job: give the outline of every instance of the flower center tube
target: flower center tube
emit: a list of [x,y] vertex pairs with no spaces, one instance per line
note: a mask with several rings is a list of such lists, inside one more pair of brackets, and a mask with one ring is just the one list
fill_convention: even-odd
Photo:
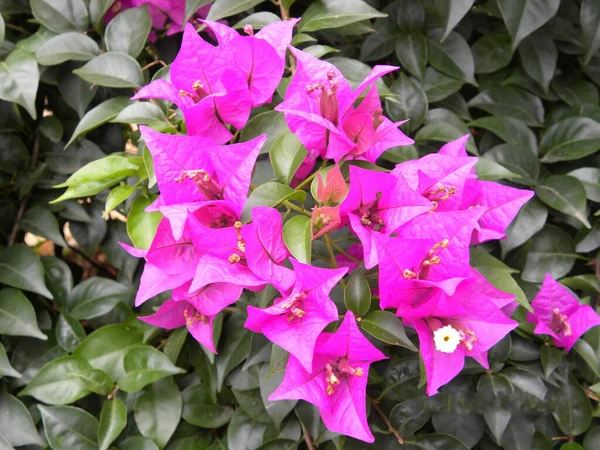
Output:
[[438,328],[433,331],[434,344],[437,351],[450,354],[455,352],[459,345],[462,345],[464,349],[470,352],[477,340],[475,333],[470,329],[463,327],[454,327],[449,324]]
[[338,82],[336,79],[336,73],[332,70],[327,73],[328,87],[320,83],[310,84],[305,87],[305,92],[309,95],[316,91],[321,91],[319,102],[319,108],[321,116],[332,123],[336,126],[338,125],[339,109],[339,103],[337,95]]
[[562,314],[559,308],[555,308],[552,310],[552,314],[550,327],[553,332],[557,333],[561,333],[565,336],[572,336],[572,330],[570,324],[566,315]]
[[179,177],[175,179],[175,182],[182,183],[186,180],[192,180],[204,197],[208,200],[223,200],[223,190],[216,180],[204,169],[200,169],[196,170],[184,170]]
[[247,266],[247,262],[245,254],[245,241],[241,234],[242,223],[239,221],[234,222],[234,227],[236,234],[236,243],[237,249],[240,253],[235,252],[230,255],[228,259],[229,264],[233,264],[240,263]]
[[182,98],[186,96],[191,98],[195,103],[197,103],[210,94],[205,90],[204,84],[200,80],[196,80],[192,86],[192,93],[182,89],[179,90],[179,94]]
[[206,324],[209,322],[208,317],[202,314],[192,307],[187,307],[189,308],[184,309],[184,317],[188,326],[193,326],[195,323],[200,322]]
[[304,301],[307,295],[303,292],[301,292],[292,296],[285,301],[280,303],[278,306],[285,310],[285,315],[287,315],[287,320],[292,321],[296,319],[301,319],[305,316],[306,312],[304,308]]
[[452,186],[446,187],[440,184],[440,186],[434,189],[428,190],[422,195],[432,202],[433,207],[428,213],[434,213],[439,205],[439,202],[447,200],[453,195],[456,194],[457,190],[456,188]]
[[382,233],[385,227],[385,223],[383,219],[380,215],[379,202],[382,196],[382,192],[377,192],[375,200],[367,204],[362,204],[356,211],[360,216],[360,220],[362,225],[366,227],[370,227],[374,230]]
[[443,240],[435,244],[429,251],[423,260],[418,268],[414,271],[410,269],[405,269],[403,272],[403,279],[426,279],[429,271],[429,269],[432,265],[436,265],[441,263],[442,261],[439,254],[442,250],[448,247],[449,243],[449,239],[443,239]]
[[335,391],[335,387],[341,383],[340,379],[350,376],[355,376],[360,377],[364,375],[363,369],[359,367],[353,367],[351,361],[345,358],[341,358],[336,361],[330,361],[325,365],[326,379],[326,391],[327,395],[332,395]]

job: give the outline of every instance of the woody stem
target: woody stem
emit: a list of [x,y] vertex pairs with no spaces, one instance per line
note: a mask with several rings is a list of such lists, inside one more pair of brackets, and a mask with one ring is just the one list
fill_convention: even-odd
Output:
[[302,421],[300,421],[300,423],[304,438],[308,450],[316,450],[316,449],[313,443],[310,435],[308,431]]
[[388,429],[396,438],[399,443],[399,444],[403,445],[405,443],[403,439],[397,430],[393,427],[391,423],[385,414],[381,409],[378,404],[379,403],[376,399],[371,399],[373,408],[374,408],[388,427]]

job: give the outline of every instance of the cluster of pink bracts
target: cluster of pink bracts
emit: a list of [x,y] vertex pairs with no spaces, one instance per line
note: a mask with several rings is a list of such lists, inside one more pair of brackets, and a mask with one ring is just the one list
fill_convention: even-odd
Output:
[[[374,439],[366,420],[366,385],[370,363],[387,358],[362,335],[350,310],[334,334],[322,332],[327,325],[338,320],[338,310],[328,293],[346,274],[361,264],[368,270],[378,266],[380,307],[396,310],[406,326],[416,329],[427,377],[427,394],[432,395],[461,371],[466,355],[488,368],[487,351],[518,325],[509,317],[516,306],[514,297],[495,288],[469,264],[469,245],[504,237],[505,228],[534,193],[476,179],[475,159],[464,152],[468,135],[443,146],[438,153],[397,165],[391,173],[350,166],[349,188],[336,163],[325,176],[317,175],[318,193],[312,215],[313,239],[346,226],[361,241],[339,254],[329,270],[293,260],[282,239],[282,214],[272,207],[254,207],[250,224],[242,224],[239,217],[247,199],[253,169],[266,135],[241,143],[221,145],[232,139],[232,128],[241,129],[247,122],[251,108],[269,103],[281,79],[295,19],[271,24],[255,34],[246,26],[246,37],[219,23],[205,22],[217,37],[218,47],[207,43],[189,26],[185,29],[182,47],[171,69],[171,81],[160,79],[141,89],[135,98],[160,98],[172,101],[183,111],[189,135],[166,135],[142,126],[141,133],[152,154],[161,195],[149,209],[164,214],[150,249],[127,248],[131,253],[147,260],[135,304],[172,289],[172,297],[153,314],[140,320],[167,329],[185,326],[202,345],[214,352],[212,323],[216,315],[239,298],[243,290],[259,291],[270,283],[282,294],[267,308],[248,307],[246,326],[290,352],[285,378],[269,399],[302,399],[317,405],[327,428],[371,443]],[[296,174],[297,180],[306,179],[318,157],[337,162],[357,159],[373,162],[388,148],[413,142],[383,115],[375,80],[397,68],[379,65],[355,90],[335,67],[295,48],[290,49],[296,60],[296,69],[283,101],[276,109],[283,112],[290,128],[310,153]],[[551,331],[558,342],[567,335],[575,339],[583,332],[570,321],[578,307],[563,309],[555,301],[550,312],[538,316],[541,333]]]

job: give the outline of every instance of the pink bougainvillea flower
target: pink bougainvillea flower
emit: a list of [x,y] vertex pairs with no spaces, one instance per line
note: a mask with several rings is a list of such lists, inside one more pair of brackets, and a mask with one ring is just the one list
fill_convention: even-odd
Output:
[[176,301],[171,299],[163,303],[155,314],[147,316],[137,317],[144,322],[157,327],[168,329],[174,329],[185,325],[194,338],[212,352],[217,353],[214,345],[213,336],[213,326],[214,316],[205,316],[195,309],[193,305],[185,301]]
[[535,324],[534,333],[552,336],[557,347],[564,348],[568,353],[581,335],[591,328],[600,324],[600,316],[588,305],[580,304],[577,298],[565,287],[553,279],[550,275],[546,274],[541,288],[531,304],[535,313],[527,313],[527,321]]
[[224,146],[216,145],[209,140],[198,136],[170,135],[160,133],[147,127],[140,127],[140,131],[153,157],[155,174],[161,194],[159,198],[148,210],[158,210],[170,221],[175,237],[180,237],[189,211],[196,212],[203,206],[205,210],[198,213],[197,218],[210,227],[231,226],[238,219],[247,198],[253,168],[261,147],[267,138],[265,134],[246,142]]
[[328,324],[338,319],[338,310],[328,295],[332,289],[347,272],[346,268],[333,270],[314,267],[291,259],[296,277],[295,284],[290,294],[281,298],[276,299],[273,305],[264,309],[248,306],[248,317],[245,327],[255,332],[263,333],[268,339],[282,347],[295,357],[306,370],[310,371],[312,367],[313,355],[318,336]]
[[320,173],[317,173],[317,193],[316,200],[325,205],[335,205],[341,203],[347,194],[348,190],[345,180],[338,165],[336,164],[329,170],[327,172],[324,179]]
[[283,21],[275,22],[265,26],[255,35],[250,25],[244,26],[244,31],[249,36],[241,36],[233,29],[219,23],[206,20],[202,21],[213,31],[217,38],[221,50],[227,55],[230,66],[241,73],[245,79],[249,90],[252,107],[257,107],[271,102],[273,94],[280,82],[285,68],[285,51],[291,40],[293,28],[299,19],[294,19]]
[[365,267],[369,269],[375,266],[378,262],[376,246],[374,241],[375,235],[380,234],[387,236],[413,218],[430,210],[431,202],[409,188],[405,180],[401,177],[396,178],[387,173],[363,169],[356,166],[350,166],[350,191],[341,205],[341,213],[349,219],[350,227],[360,240],[363,246]]
[[[447,305],[441,310],[445,317],[434,316],[421,319],[403,318],[406,324],[415,328],[419,337],[421,354],[427,377],[427,394],[431,396],[435,394],[441,386],[453,379],[463,368],[465,355],[473,358],[486,368],[490,368],[487,361],[487,351],[518,325],[516,321],[510,319],[491,301],[474,290],[466,290],[456,294],[443,303]],[[453,315],[451,308],[453,304],[460,305],[459,312]]]
[[533,197],[534,191],[514,188],[493,182],[470,179],[465,184],[465,193],[462,199],[461,209],[466,209],[470,207],[480,207],[486,211],[481,217],[478,224],[473,233],[471,244],[477,244],[491,240],[506,238],[505,231],[519,211],[522,206]]
[[475,208],[470,210],[447,212],[439,212],[421,215],[397,230],[398,238],[389,238],[379,235],[376,243],[380,260],[387,263],[379,266],[380,304],[382,308],[397,308],[398,316],[415,317],[425,317],[430,315],[440,297],[439,290],[448,295],[452,295],[460,283],[471,275],[469,244],[472,231],[483,211]]
[[[297,61],[296,72],[286,92],[285,99],[276,109],[285,113],[286,120],[291,131],[297,134],[299,139],[309,150],[317,151],[322,157],[333,158],[336,162],[346,155],[348,159],[365,159],[372,162],[384,151],[393,146],[408,145],[415,142],[403,134],[397,127],[400,123],[394,124],[383,116],[383,112],[374,83],[378,78],[398,68],[393,66],[376,66],[357,88],[352,90],[348,82],[337,68],[329,63],[318,59],[298,49],[290,48]],[[367,88],[372,88],[360,105],[355,109],[353,104]]]
[[317,206],[313,208],[311,219],[311,232],[313,240],[325,234],[338,228],[343,224],[340,215],[340,206]]
[[224,143],[231,139],[232,135],[226,125],[231,125],[240,130],[247,122],[251,107],[250,94],[245,76],[230,66],[228,56],[224,51],[204,41],[191,24],[185,25],[183,41],[180,50],[171,67],[170,73],[171,81],[158,79],[140,89],[133,99],[146,98],[159,98],[171,101],[182,109],[186,122],[188,133],[192,135],[200,135],[211,139],[216,143]]
[[290,356],[283,381],[271,395],[268,400],[301,399],[307,401],[317,406],[324,423],[329,430],[341,433],[368,442],[373,442],[374,438],[367,423],[366,404],[366,390],[369,367],[372,362],[386,359],[386,356],[373,346],[359,331],[353,314],[348,310],[340,327],[334,334],[322,333],[317,341],[311,370],[307,371],[296,357]]
[[283,242],[282,229],[282,216],[276,209],[268,207],[255,207],[252,211],[252,225],[251,232],[244,233],[245,245],[245,252],[248,268],[256,275],[267,283],[271,284],[282,293],[286,292],[293,286],[295,277],[294,272],[283,265],[284,261],[291,255]]
[[238,300],[242,293],[243,287],[229,283],[212,283],[192,293],[189,292],[191,284],[191,280],[185,284],[173,290],[172,295],[173,300],[178,301],[184,301],[193,305],[197,311],[206,316],[213,316],[217,314],[225,308]]

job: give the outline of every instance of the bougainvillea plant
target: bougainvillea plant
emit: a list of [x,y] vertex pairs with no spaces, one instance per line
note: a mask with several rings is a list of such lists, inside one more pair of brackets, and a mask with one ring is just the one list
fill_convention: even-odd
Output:
[[340,1],[126,0],[0,0],[1,187],[5,193],[0,264],[0,439],[1,448],[102,449],[462,449],[591,449],[600,447],[600,315],[599,212],[600,97],[598,90],[600,7],[594,1]]

